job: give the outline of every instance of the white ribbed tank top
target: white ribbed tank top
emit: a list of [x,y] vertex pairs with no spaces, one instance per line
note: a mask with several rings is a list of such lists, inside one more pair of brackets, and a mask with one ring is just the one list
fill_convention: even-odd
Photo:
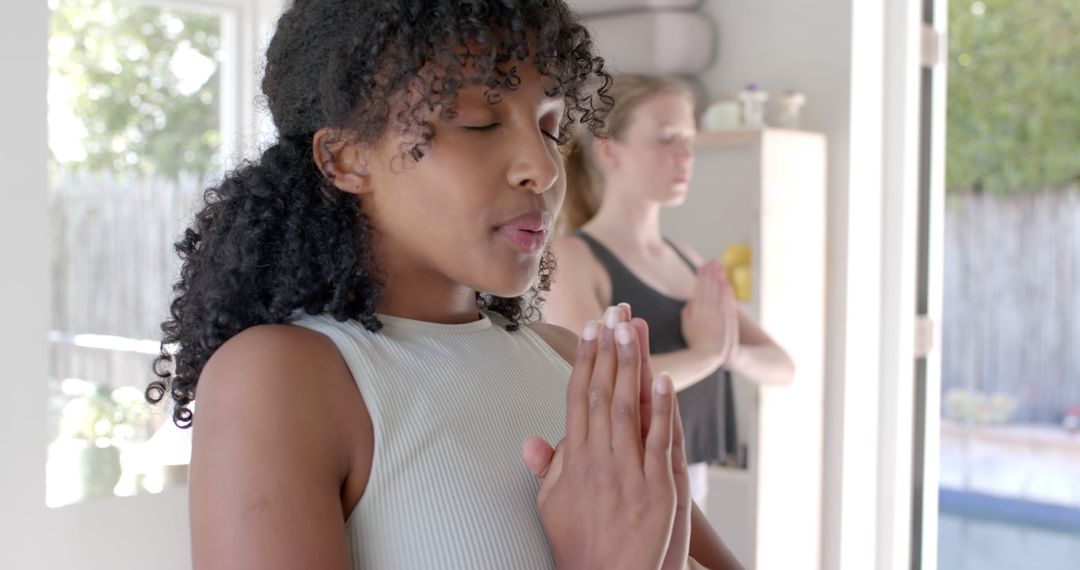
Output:
[[572,367],[541,338],[526,327],[509,333],[500,314],[485,314],[476,322],[460,325],[445,325],[379,315],[384,328],[373,334],[356,321],[339,322],[328,316],[304,316],[292,323],[327,335],[341,352],[365,401],[374,429],[374,453],[371,474],[363,496],[347,520],[352,569],[483,569],[548,570],[555,566],[535,505],[538,483],[521,461],[521,445],[529,435],[540,435],[554,444],[564,436],[565,392]]

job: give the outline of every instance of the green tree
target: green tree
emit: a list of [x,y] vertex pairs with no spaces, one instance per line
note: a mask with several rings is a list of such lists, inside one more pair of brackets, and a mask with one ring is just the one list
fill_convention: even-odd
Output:
[[998,194],[1044,190],[1063,186],[1080,178],[1080,0],[951,0],[950,9],[948,109],[947,132],[947,185],[951,190],[979,187]]
[[205,172],[219,169],[220,42],[221,18],[211,14],[183,12],[121,0],[51,0],[52,11],[49,53],[51,105],[63,105],[68,111],[66,129],[51,128],[53,138],[50,142],[55,163],[65,169],[85,169],[131,175],[155,174],[175,178],[180,171]]

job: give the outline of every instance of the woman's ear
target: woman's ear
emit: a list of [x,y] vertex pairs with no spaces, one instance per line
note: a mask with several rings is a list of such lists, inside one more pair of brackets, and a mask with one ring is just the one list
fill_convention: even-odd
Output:
[[313,159],[321,172],[333,185],[342,191],[358,195],[370,192],[371,188],[367,166],[367,158],[363,144],[351,142],[340,129],[323,128],[318,130],[313,137]]
[[617,144],[613,139],[607,138],[595,137],[593,143],[594,154],[598,163],[606,169],[614,169],[619,167],[621,161]]

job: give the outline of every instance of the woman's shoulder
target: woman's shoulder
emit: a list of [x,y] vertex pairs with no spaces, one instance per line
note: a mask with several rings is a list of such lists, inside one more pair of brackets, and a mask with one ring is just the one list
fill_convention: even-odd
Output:
[[594,253],[591,246],[581,237],[576,235],[565,235],[552,240],[552,251],[556,259],[559,279],[555,283],[589,283],[596,292],[605,296],[610,296],[610,287],[609,276],[604,266]]
[[545,342],[568,363],[573,364],[577,348],[578,340],[578,336],[573,332],[563,327],[548,323],[537,322],[526,325],[528,329],[532,331]]
[[334,343],[324,335],[306,328],[283,324],[270,324],[250,327],[233,336],[215,350],[205,366],[204,374],[216,375],[220,370],[230,377],[246,372],[271,372],[273,377],[298,369],[308,369],[326,362],[327,356],[337,353]]
[[315,331],[291,325],[276,324],[250,327],[231,338],[215,351],[200,374],[196,416],[206,416],[220,405],[226,405],[234,418],[241,408],[252,407],[265,411],[267,415],[281,414],[272,421],[287,421],[306,417],[306,411],[320,408],[325,411],[317,417],[334,420],[336,411],[355,414],[363,405],[346,364],[333,342],[325,336]]
[[575,234],[563,235],[552,240],[551,246],[560,263],[566,263],[585,264],[594,261],[594,257],[591,249],[584,239]]
[[[194,414],[191,471],[189,486],[193,541],[204,555],[232,552],[244,540],[251,548],[302,518],[304,528],[289,531],[325,548],[345,548],[344,542],[334,542],[345,519],[364,492],[373,453],[370,419],[346,366],[332,341],[316,332],[291,325],[260,325],[245,330],[225,342],[209,359],[200,378]],[[229,540],[221,540],[221,531],[228,531]]]

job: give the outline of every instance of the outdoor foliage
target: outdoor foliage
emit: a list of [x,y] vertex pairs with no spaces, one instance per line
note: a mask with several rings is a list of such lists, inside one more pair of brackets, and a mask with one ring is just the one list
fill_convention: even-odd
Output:
[[1066,186],[1080,178],[1080,0],[951,0],[949,11],[949,67],[947,143],[947,185],[950,190],[980,188],[998,194],[1046,190]]
[[114,175],[142,175],[151,173],[175,179],[180,171],[208,172],[219,163],[219,56],[222,20],[215,15],[181,12],[119,0],[49,0],[52,9],[49,53],[50,63],[50,145],[55,163],[63,170],[113,171]]

